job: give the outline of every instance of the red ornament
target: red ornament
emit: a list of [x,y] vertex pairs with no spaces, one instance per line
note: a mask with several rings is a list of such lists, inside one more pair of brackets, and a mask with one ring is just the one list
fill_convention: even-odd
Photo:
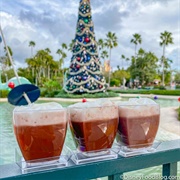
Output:
[[86,36],[85,41],[86,43],[90,42],[90,39],[87,37]]
[[100,90],[103,86],[101,85],[99,85]]
[[180,96],[178,99],[179,103],[180,101]]
[[15,86],[14,82],[9,82],[8,85],[9,88],[13,89]]
[[82,100],[83,103],[87,102],[87,101],[84,97]]
[[79,57],[77,57],[77,60],[80,61],[82,59]]
[[79,69],[80,67],[79,63],[76,67]]

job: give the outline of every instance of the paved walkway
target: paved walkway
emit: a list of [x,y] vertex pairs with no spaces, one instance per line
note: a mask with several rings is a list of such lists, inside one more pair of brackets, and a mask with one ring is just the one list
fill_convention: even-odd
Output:
[[180,121],[178,121],[177,116],[176,107],[169,107],[167,108],[161,108],[160,117],[160,128],[162,128],[162,130],[169,131],[167,132],[173,133],[179,136],[180,138]]
[[141,97],[154,98],[156,96],[160,99],[176,99],[177,100],[180,96],[174,96],[164,95],[160,95],[148,94],[150,95],[146,94],[121,94],[120,92],[120,97],[137,97],[137,96]]

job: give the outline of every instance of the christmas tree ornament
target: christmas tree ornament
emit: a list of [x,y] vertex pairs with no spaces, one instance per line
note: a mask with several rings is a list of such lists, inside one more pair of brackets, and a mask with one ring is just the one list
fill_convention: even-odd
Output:
[[86,36],[85,41],[86,43],[90,42],[90,39],[87,37]]
[[77,61],[80,61],[82,59],[79,57],[77,57]]
[[90,21],[88,19],[84,19],[84,22],[87,23]]

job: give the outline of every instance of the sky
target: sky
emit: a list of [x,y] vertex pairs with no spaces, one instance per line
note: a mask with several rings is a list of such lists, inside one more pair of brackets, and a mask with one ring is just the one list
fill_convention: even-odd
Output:
[[[160,46],[160,33],[164,32],[165,30],[172,33],[173,40],[174,44],[166,47],[166,57],[174,61],[171,66],[172,70],[180,70],[180,0],[100,0],[91,0],[92,18],[94,25],[96,40],[106,38],[106,34],[110,31],[116,34],[118,38],[118,46],[112,50],[111,64],[114,71],[118,66],[126,68],[128,63],[122,61],[121,56],[122,54],[129,58],[134,55],[134,44],[129,42],[133,38],[133,34],[137,33],[141,35],[142,43],[137,48],[142,48],[147,52],[152,51],[159,58],[162,56],[163,50]],[[61,44],[65,43],[69,44],[75,37],[76,25],[78,18],[78,14],[79,0],[0,0],[0,22],[7,44],[12,49],[16,67],[26,67],[25,59],[31,57],[31,49],[29,46],[29,41],[33,41],[37,44],[34,48],[34,53],[41,49],[49,48],[54,59],[58,61],[57,49],[61,48]],[[69,53],[65,61],[65,67],[69,67],[72,53]],[[4,53],[2,42],[0,45],[0,56]]]

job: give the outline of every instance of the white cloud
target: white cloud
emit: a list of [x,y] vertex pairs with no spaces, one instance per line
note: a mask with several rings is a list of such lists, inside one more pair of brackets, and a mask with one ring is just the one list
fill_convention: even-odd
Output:
[[[133,33],[139,33],[142,37],[142,44],[138,46],[143,48],[147,51],[153,51],[159,58],[162,53],[162,49],[159,45],[160,38],[160,33],[166,30],[173,33],[174,44],[167,47],[167,56],[174,60],[173,67],[179,65],[179,53],[178,49],[180,48],[179,39],[180,30],[178,25],[179,17],[179,6],[180,0],[132,0],[115,0],[111,1],[107,0],[95,0],[91,1],[92,13],[95,29],[96,39],[105,38],[108,31],[115,32],[118,38],[119,47],[112,50],[112,65],[115,67],[122,64],[121,57],[122,53],[127,57],[131,57],[134,53],[134,45],[130,43]],[[35,50],[43,49],[48,47],[50,48],[55,59],[59,58],[56,53],[57,50],[63,42],[69,44],[71,40],[75,37],[76,26],[79,2],[78,0],[41,0],[37,1],[31,0],[2,0],[0,3],[0,20],[8,45],[12,48],[14,55],[14,59],[19,62],[16,64],[24,63],[25,58],[29,57],[30,55],[29,41],[33,40],[36,43]],[[65,64],[68,67],[71,56],[71,53],[68,53],[68,57]],[[122,63],[125,65],[128,63]]]

